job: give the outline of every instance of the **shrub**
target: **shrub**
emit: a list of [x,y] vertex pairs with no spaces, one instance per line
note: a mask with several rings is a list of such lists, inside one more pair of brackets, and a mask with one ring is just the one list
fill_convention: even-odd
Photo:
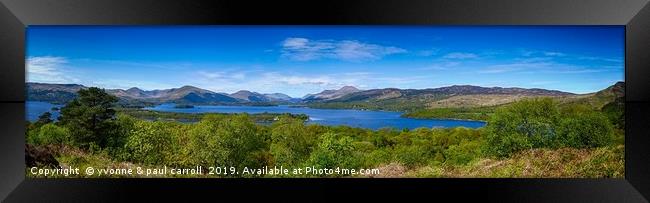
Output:
[[139,120],[130,116],[123,114],[118,114],[114,124],[114,128],[110,129],[110,131],[106,132],[109,136],[108,137],[106,146],[104,150],[112,157],[118,160],[125,160],[129,159],[129,155],[127,150],[125,148],[126,143],[132,131],[136,130],[135,124]]
[[275,160],[275,164],[279,166],[285,166],[285,167],[297,165],[307,159],[313,148],[317,137],[309,131],[304,125],[304,121],[288,117],[282,117],[279,121],[273,124],[271,132],[271,137],[270,152],[273,156]]
[[526,99],[498,109],[488,123],[487,129],[488,133],[486,137],[487,144],[485,151],[499,157],[504,157],[508,156],[512,153],[524,149],[550,146],[557,133],[555,128],[559,118],[559,110],[553,100],[549,98],[542,98],[540,99]]
[[37,120],[34,124],[35,127],[39,127],[44,125],[47,124],[52,123],[53,121],[51,118],[52,114],[49,112],[45,112],[39,116]]
[[45,124],[37,129],[30,130],[28,134],[27,141],[29,143],[38,145],[57,144],[71,144],[71,139],[70,132],[64,127],[58,126],[52,123]]
[[613,126],[606,116],[598,112],[592,111],[569,116],[563,118],[560,124],[559,130],[560,138],[558,144],[560,146],[566,146],[580,148],[584,148],[599,147],[609,145],[613,142],[614,136],[614,131]]
[[382,128],[372,134],[372,138],[371,139],[374,145],[381,148],[395,145],[397,141],[392,138],[398,135],[399,133],[390,128]]
[[306,164],[307,166],[319,168],[325,168],[334,169],[338,167],[350,169],[355,169],[360,165],[360,160],[353,156],[355,149],[352,138],[347,136],[339,138],[333,133],[326,133],[321,136],[317,147],[311,154]]
[[189,154],[192,163],[204,166],[237,167],[235,168],[254,167],[252,168],[261,167],[263,163],[258,162],[265,156],[261,152],[268,149],[266,142],[268,138],[259,127],[255,125],[247,114],[239,114],[226,116],[220,115],[207,115],[189,131],[189,149],[194,149]]
[[166,158],[169,155],[172,142],[171,143],[172,138],[169,132],[169,127],[166,126],[172,124],[158,121],[153,122],[147,121],[140,121],[135,123],[135,125],[128,138],[125,147],[130,153],[130,159],[137,162],[152,165],[162,165],[168,163]]
[[447,150],[444,150],[444,155],[446,159],[444,163],[447,163],[459,165],[463,165],[468,163],[481,155],[480,146],[482,145],[477,141],[463,141],[459,144],[450,146]]
[[392,152],[393,151],[388,148],[379,148],[368,153],[364,155],[363,161],[365,161],[365,166],[374,167],[379,166],[379,165],[391,162],[393,160],[392,156],[393,156]]
[[487,127],[488,133],[486,137],[487,144],[484,150],[490,154],[505,158],[514,152],[530,148],[555,148],[568,146],[577,148],[596,147],[610,145],[613,141],[614,133],[613,126],[608,118],[602,112],[596,111],[582,104],[573,104],[564,106],[560,108],[549,98],[519,101],[500,109],[494,114]]
[[624,97],[622,98],[618,98],[614,101],[609,103],[602,107],[601,111],[604,113],[615,127],[620,129],[624,129],[625,123],[625,101]]
[[413,168],[427,163],[430,157],[428,151],[421,146],[415,145],[408,146],[400,145],[395,147],[393,152],[394,154],[394,160],[410,168]]

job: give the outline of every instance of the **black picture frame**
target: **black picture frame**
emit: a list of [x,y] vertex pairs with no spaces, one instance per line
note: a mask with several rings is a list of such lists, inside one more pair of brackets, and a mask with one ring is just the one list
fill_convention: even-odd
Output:
[[[176,198],[221,198],[243,192],[238,198],[260,198],[285,200],[297,196],[304,196],[310,200],[338,199],[345,195],[359,195],[369,199],[394,198],[400,200],[407,197],[425,196],[433,199],[446,196],[459,200],[474,199],[503,202],[646,202],[650,194],[650,101],[650,70],[650,7],[647,0],[622,1],[618,0],[472,0],[438,1],[413,0],[405,1],[339,0],[301,1],[235,1],[77,0],[0,0],[0,164],[0,198],[7,202],[56,201],[115,201],[132,200],[129,196],[136,195],[165,200]],[[24,158],[25,52],[25,28],[29,25],[241,25],[251,25],[523,25],[625,25],[626,138],[625,179],[477,179],[473,178],[451,179],[33,179],[25,178]]]

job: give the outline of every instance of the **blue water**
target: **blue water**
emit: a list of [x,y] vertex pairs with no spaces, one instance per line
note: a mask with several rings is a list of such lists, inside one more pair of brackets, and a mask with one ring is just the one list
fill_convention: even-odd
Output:
[[44,113],[49,111],[52,115],[51,119],[56,120],[58,117],[60,112],[58,111],[53,111],[52,108],[55,107],[59,108],[63,106],[61,105],[55,105],[47,102],[31,101],[27,101],[26,104],[26,116],[27,120],[32,121],[32,122],[38,120],[38,116],[39,116]]
[[471,128],[477,128],[485,126],[485,122],[477,121],[469,121],[442,119],[422,119],[402,118],[400,112],[377,111],[351,110],[349,109],[324,109],[300,108],[285,106],[196,106],[193,108],[174,108],[175,104],[162,104],[157,106],[144,109],[167,112],[196,113],[214,112],[225,113],[247,113],[251,114],[260,113],[280,113],[303,114],[308,115],[310,119],[308,123],[334,126],[339,125],[344,125],[354,127],[377,129],[384,127],[391,127],[399,129],[405,129],[403,128],[413,129],[421,127],[429,128],[436,127],[457,127],[461,126]]
[[[251,114],[260,113],[281,113],[304,114],[308,115],[310,119],[308,123],[334,126],[339,125],[344,125],[354,127],[377,129],[384,127],[392,127],[398,129],[413,129],[421,127],[429,128],[436,127],[457,127],[461,126],[471,128],[477,128],[485,126],[485,122],[477,121],[469,121],[442,119],[422,119],[402,118],[400,112],[355,110],[345,109],[315,109],[303,107],[298,108],[286,106],[196,106],[193,108],[174,108],[175,104],[162,104],[157,106],[144,109],[167,112],[194,113],[216,112],[221,113],[247,113]],[[61,105],[56,105],[46,102],[26,101],[26,116],[28,121],[36,121],[41,114],[48,111],[52,113],[52,119],[56,119],[59,115],[59,111],[51,111],[52,107],[61,107]]]

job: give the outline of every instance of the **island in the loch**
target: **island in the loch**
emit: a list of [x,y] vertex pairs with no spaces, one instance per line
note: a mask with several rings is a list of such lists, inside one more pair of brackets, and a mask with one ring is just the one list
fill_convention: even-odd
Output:
[[194,108],[194,106],[189,104],[177,104],[173,107],[176,108],[185,109],[189,109]]

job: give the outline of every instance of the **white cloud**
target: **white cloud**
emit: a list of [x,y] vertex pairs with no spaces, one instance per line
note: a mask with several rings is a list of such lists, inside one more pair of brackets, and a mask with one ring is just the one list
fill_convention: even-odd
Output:
[[518,71],[523,70],[530,70],[538,68],[547,65],[544,63],[512,63],[510,64],[502,64],[489,66],[486,68],[478,71],[478,73],[501,73]]
[[454,52],[452,53],[450,53],[444,56],[444,58],[451,59],[474,59],[478,58],[478,55],[472,53]]
[[566,54],[559,52],[550,52],[546,51],[548,52],[544,52],[542,53],[546,56],[561,56],[559,57],[563,56],[566,56]]
[[450,70],[455,67],[459,66],[462,63],[458,62],[455,62],[447,62],[435,63],[431,65],[422,68],[418,68],[414,70],[440,70],[438,71],[446,70]]
[[91,81],[85,85],[100,87],[110,89],[123,89],[125,90],[134,87],[145,90],[155,90],[175,88],[179,87],[178,85],[170,83],[162,83],[149,81],[139,80],[112,79],[98,79],[100,80]]
[[246,78],[246,74],[242,72],[236,72],[238,73],[233,73],[231,77],[234,79],[241,80],[245,79]]
[[365,43],[354,40],[343,40],[339,41],[335,40],[312,40],[304,38],[286,38],[282,44],[282,56],[286,57],[292,60],[301,61],[308,61],[326,58],[336,59],[348,61],[359,61],[376,60],[388,55],[403,53],[407,51],[397,47]]
[[224,69],[226,70],[214,71],[210,71],[200,70],[195,72],[195,76],[197,76],[201,78],[212,80],[242,80],[246,79],[248,73],[253,72],[255,71],[249,71],[251,70],[246,71],[242,71],[238,69]]
[[528,57],[535,56],[555,57],[562,57],[567,56],[567,54],[562,52],[554,51],[549,51],[531,50],[526,50],[522,52],[522,56]]
[[224,76],[225,73],[221,71],[214,72],[204,71],[199,71],[196,73],[206,78],[213,79],[225,77]]
[[440,50],[436,49],[430,49],[426,50],[422,50],[418,52],[417,53],[418,56],[424,56],[424,57],[428,56],[432,56],[437,54]]
[[594,57],[586,56],[582,56],[584,57],[578,57],[578,59],[583,60],[598,60],[608,62],[612,62],[619,63],[623,62],[623,59],[612,58]]
[[531,73],[535,74],[539,73],[554,74],[569,74],[590,73],[610,71],[614,69],[603,67],[597,68],[591,67],[587,67],[570,64],[559,63],[553,62],[528,62],[525,60],[515,63],[492,65],[478,71],[478,73],[488,74],[499,73],[513,72],[522,73]]
[[529,83],[532,85],[543,85],[556,84],[560,82],[557,81],[536,81]]
[[523,62],[524,63],[535,63],[544,62],[548,62],[552,61],[552,58],[550,57],[531,57],[527,58],[520,58],[516,60]]
[[289,85],[308,85],[327,86],[331,86],[337,84],[333,78],[327,75],[317,76],[305,76],[285,74],[278,73],[273,72],[273,73],[264,73],[261,79],[263,81],[267,81],[271,83]]
[[305,38],[286,38],[283,44],[284,47],[297,48],[304,48],[308,46],[309,40]]
[[378,73],[368,72],[345,72],[341,74],[344,74],[342,75],[348,76],[361,77],[365,77],[377,74]]
[[71,83],[79,81],[66,74],[63,66],[67,63],[67,59],[63,57],[45,56],[41,56],[39,57],[30,57],[26,60],[27,80],[31,82],[56,83]]
[[536,52],[528,50],[523,50],[521,54],[522,56],[529,57],[536,53]]
[[[382,84],[382,85],[375,87],[377,88],[392,87],[391,85],[403,85],[407,85],[406,86],[401,88],[409,88],[411,87],[406,87],[409,85],[421,82],[428,81],[429,81],[436,76],[430,75],[419,75],[415,76],[406,76],[398,77],[400,76],[386,77],[380,77],[372,78],[373,82],[377,84]],[[383,84],[390,84],[390,85],[386,86]]]
[[44,75],[53,76],[60,75],[60,72],[57,70],[58,66],[67,63],[66,59],[62,57],[56,57],[46,56],[44,57],[32,57],[27,59],[27,65],[28,73]]

